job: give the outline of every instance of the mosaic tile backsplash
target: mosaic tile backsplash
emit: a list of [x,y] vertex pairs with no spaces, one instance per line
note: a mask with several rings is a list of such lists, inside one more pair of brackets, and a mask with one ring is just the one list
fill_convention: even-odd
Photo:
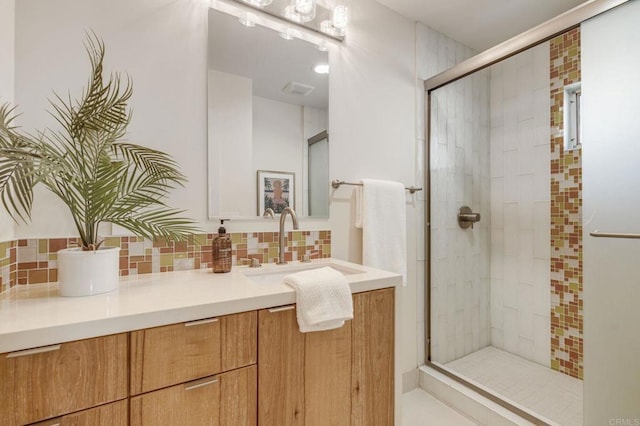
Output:
[[[105,237],[104,247],[120,247],[120,276],[158,272],[167,272],[179,270],[206,269],[212,266],[211,244],[216,234],[197,234],[184,241],[174,243],[160,239],[153,241],[133,236],[113,237]],[[0,291],[4,291],[13,286],[57,281],[57,251],[64,248],[78,246],[78,238],[52,238],[50,239],[23,239],[0,243]],[[278,256],[278,232],[255,232],[253,233],[231,233],[232,243],[232,265],[247,265],[252,258],[256,258],[262,263],[274,263]],[[300,260],[304,254],[314,259],[331,257],[331,231],[295,231],[287,233],[287,245],[284,258],[289,261]]]
[[564,127],[563,119],[564,86],[581,81],[580,54],[580,29],[576,28],[550,40],[551,115],[551,365],[553,369],[577,378],[583,379],[583,275],[582,210],[582,173],[581,148],[565,151],[563,131]]

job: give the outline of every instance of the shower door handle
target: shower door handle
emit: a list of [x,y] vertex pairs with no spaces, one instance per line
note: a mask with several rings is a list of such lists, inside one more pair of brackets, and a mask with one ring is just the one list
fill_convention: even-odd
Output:
[[620,233],[606,233],[598,231],[599,230],[594,230],[594,231],[590,233],[590,236],[598,238],[606,238],[627,239],[640,239],[640,234]]

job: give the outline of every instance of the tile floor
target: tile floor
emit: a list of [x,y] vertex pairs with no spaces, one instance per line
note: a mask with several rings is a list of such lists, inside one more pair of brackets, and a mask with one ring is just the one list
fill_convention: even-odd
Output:
[[490,346],[484,348],[457,360],[448,363],[443,366],[492,391],[500,394],[508,399],[533,411],[563,426],[582,425],[583,420],[582,411],[583,390],[582,381],[557,372],[548,368]]
[[402,426],[476,426],[474,422],[437,399],[433,396],[421,389],[415,389],[404,394],[402,398]]

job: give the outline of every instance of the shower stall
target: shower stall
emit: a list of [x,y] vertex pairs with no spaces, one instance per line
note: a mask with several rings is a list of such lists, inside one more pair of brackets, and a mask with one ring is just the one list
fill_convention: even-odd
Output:
[[[583,201],[583,139],[587,126],[583,121],[581,43],[583,15],[559,33],[557,29],[533,44],[534,29],[518,48],[497,47],[478,60],[473,59],[426,81],[427,101],[429,188],[428,227],[427,364],[477,390],[537,424],[583,425],[584,328]],[[638,3],[628,8],[638,11]],[[589,104],[592,112],[597,105]]]

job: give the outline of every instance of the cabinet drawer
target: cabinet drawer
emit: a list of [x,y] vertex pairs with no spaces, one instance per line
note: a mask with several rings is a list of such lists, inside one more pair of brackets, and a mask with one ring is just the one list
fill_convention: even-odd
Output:
[[0,413],[3,413],[2,424],[11,426],[27,424],[126,398],[127,394],[127,333],[66,343],[0,355]]
[[173,426],[177,425],[202,426],[256,426],[257,396],[257,369],[254,365],[232,371],[136,396],[131,398],[130,413],[130,426]]
[[256,363],[257,345],[257,313],[253,311],[243,313],[136,331],[131,333],[131,394],[135,395],[200,378]]
[[122,400],[117,402],[85,410],[53,419],[33,424],[32,426],[128,426],[128,405],[127,400]]

